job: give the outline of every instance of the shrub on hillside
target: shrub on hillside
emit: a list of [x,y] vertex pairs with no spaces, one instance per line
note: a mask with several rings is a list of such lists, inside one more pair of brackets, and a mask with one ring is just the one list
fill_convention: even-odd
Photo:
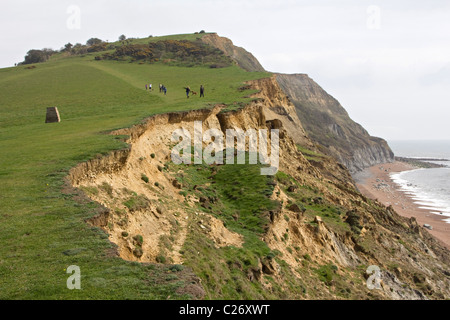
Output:
[[87,46],[80,44],[82,43],[78,43],[74,45],[71,51],[73,53],[71,54],[80,55],[85,54],[89,51],[87,51]]
[[151,42],[147,44],[128,44],[117,47],[114,53],[107,53],[102,56],[101,59],[120,60],[132,59],[130,61],[143,60],[153,62],[162,61],[169,64],[179,64],[191,66],[205,64],[215,68],[223,68],[231,65],[232,61],[229,57],[225,56],[223,52],[218,49],[214,48],[199,41],[175,40],[167,40],[163,41]]
[[87,52],[91,53],[92,52],[96,52],[105,51],[107,48],[107,44],[104,42],[103,42],[91,46],[87,48]]
[[39,50],[33,49],[28,51],[24,61],[23,64],[30,64],[44,62],[48,60],[52,55],[56,53],[57,52],[51,49],[43,48],[45,49]]
[[86,43],[86,45],[91,46],[97,45],[102,43],[104,42],[100,39],[96,38],[93,38],[89,39]]

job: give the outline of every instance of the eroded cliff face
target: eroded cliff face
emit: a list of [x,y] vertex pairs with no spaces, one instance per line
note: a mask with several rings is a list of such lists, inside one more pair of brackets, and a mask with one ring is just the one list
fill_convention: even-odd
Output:
[[259,62],[251,53],[247,51],[243,48],[235,46],[231,40],[227,38],[218,36],[217,34],[207,34],[202,37],[202,41],[207,44],[217,48],[233,59],[243,69],[247,71],[265,71],[261,64]]
[[[202,121],[202,132],[212,129],[220,130],[225,134],[227,129],[241,129],[245,131],[252,129],[281,129],[281,137],[287,137],[288,133],[295,135],[295,142],[289,138],[289,146],[284,148],[285,152],[296,152],[296,143],[312,146],[301,125],[293,106],[279,88],[274,77],[251,82],[249,86],[260,91],[253,96],[254,102],[243,109],[227,112],[220,112],[227,106],[219,105],[211,109],[162,114],[151,117],[142,124],[126,129],[115,131],[114,135],[128,135],[131,149],[113,152],[110,156],[86,162],[71,170],[70,179],[74,186],[87,190],[98,189],[98,193],[89,196],[111,210],[105,216],[96,218],[93,223],[109,231],[111,241],[118,245],[120,254],[124,259],[146,262],[157,262],[157,258],[163,254],[171,263],[181,263],[182,259],[178,252],[184,244],[189,223],[196,219],[193,211],[183,208],[185,198],[179,194],[181,187],[174,177],[167,173],[167,163],[171,163],[171,150],[177,144],[172,141],[172,134],[178,129],[186,129],[194,138],[194,122]],[[202,222],[205,226],[215,225],[210,236],[218,246],[229,245],[242,246],[242,236],[227,231],[219,220],[202,215]],[[168,237],[175,237],[171,244],[172,249],[168,251],[161,249],[161,243],[166,242]],[[134,237],[145,235],[145,242],[141,243]],[[315,170],[305,159],[304,161],[311,170]],[[195,204],[198,200],[191,200],[191,204]]]
[[[392,162],[394,158],[394,154],[385,140],[371,136],[362,126],[354,122],[340,103],[326,92],[316,83],[305,74],[277,74],[277,80],[284,94],[288,96],[294,105],[299,119],[311,140],[321,146],[321,151],[333,156],[353,173],[376,164]],[[249,71],[264,71],[264,69],[255,57],[243,48],[237,47],[229,39],[213,34],[209,34],[201,38],[204,42],[219,49],[234,60],[243,69]],[[295,135],[291,136],[296,139]]]
[[289,97],[296,107],[297,113],[309,136],[312,140],[322,146],[321,150],[335,157],[352,172],[358,171],[376,164],[392,162],[395,156],[386,141],[380,138],[371,137],[365,129],[360,125],[351,120],[348,114],[338,101],[324,91],[321,87],[305,74],[296,74],[290,75],[282,74],[278,74],[277,77],[278,82],[283,90]]
[[[249,83],[251,87],[258,90],[254,102],[238,110],[224,112],[225,106],[217,106],[211,109],[158,115],[135,127],[117,131],[112,134],[129,136],[130,149],[115,152],[106,157],[80,164],[69,173],[74,186],[81,188],[93,199],[108,209],[103,215],[94,218],[89,222],[102,228],[110,235],[110,241],[116,243],[121,257],[128,260],[153,263],[171,263],[184,264],[192,268],[201,279],[208,298],[231,298],[226,292],[241,292],[246,298],[325,299],[364,299],[368,297],[384,299],[409,299],[450,298],[450,255],[412,219],[408,220],[397,215],[392,209],[368,200],[354,189],[348,170],[332,158],[314,151],[301,153],[296,144],[312,146],[304,131],[293,107],[273,77]],[[228,182],[215,178],[227,166],[176,166],[171,161],[171,151],[175,144],[171,139],[173,131],[184,128],[194,135],[194,121],[202,121],[202,130],[215,129],[224,132],[228,129],[280,129],[280,171],[262,190],[277,205],[274,209],[260,208],[254,212],[254,219],[265,221],[262,232],[252,233],[250,226],[230,227],[230,221],[239,226],[242,212],[235,208],[235,201],[246,201],[246,195],[238,190],[238,196],[228,192],[218,193],[221,187],[229,187]],[[368,265],[377,265],[382,271],[381,290],[369,290],[366,285]],[[237,189],[246,184],[244,177]],[[266,247],[270,249],[270,254],[263,253]]]

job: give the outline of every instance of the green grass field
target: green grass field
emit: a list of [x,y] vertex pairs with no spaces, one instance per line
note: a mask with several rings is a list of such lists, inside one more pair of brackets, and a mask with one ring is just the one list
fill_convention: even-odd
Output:
[[[93,60],[96,54],[79,57],[57,57],[30,70],[24,66],[0,69],[0,299],[150,299],[185,298],[174,293],[180,283],[167,267],[149,266],[124,261],[109,254],[110,244],[105,233],[83,222],[95,214],[97,205],[93,203],[79,204],[72,195],[62,193],[64,178],[70,169],[80,162],[125,146],[122,141],[104,133],[116,129],[130,126],[153,114],[202,108],[225,102],[232,107],[251,100],[243,97],[252,92],[238,92],[244,81],[266,77],[268,73],[248,73],[235,66],[221,69],[171,67],[161,64],[144,64]],[[67,275],[64,269],[73,264],[81,266],[82,290],[68,290],[66,286]],[[46,107],[57,106],[63,122],[56,124],[45,124]],[[196,96],[187,99],[183,87],[188,85],[197,92],[202,83],[206,89],[206,96],[203,100]],[[159,93],[158,84],[164,83],[168,89],[167,97]],[[154,88],[152,93],[145,90],[145,83],[152,83]]]

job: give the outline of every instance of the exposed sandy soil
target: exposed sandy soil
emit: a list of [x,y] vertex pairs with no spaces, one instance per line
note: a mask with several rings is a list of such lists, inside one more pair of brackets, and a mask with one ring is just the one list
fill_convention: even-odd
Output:
[[433,230],[428,230],[432,235],[443,243],[446,247],[450,249],[450,225],[444,221],[445,217],[434,214],[427,210],[419,208],[418,204],[415,204],[413,199],[403,192],[399,190],[398,186],[391,179],[390,174],[405,171],[416,169],[414,166],[401,162],[393,162],[395,163],[380,164],[367,169],[364,171],[355,175],[355,178],[358,189],[368,198],[375,199],[386,205],[392,205],[396,212],[402,216],[410,218],[414,217],[421,226],[428,224],[432,226]]

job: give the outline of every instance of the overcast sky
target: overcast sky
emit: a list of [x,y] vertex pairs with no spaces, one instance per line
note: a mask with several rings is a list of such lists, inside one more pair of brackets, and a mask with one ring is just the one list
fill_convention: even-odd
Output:
[[0,22],[1,34],[0,67],[8,67],[22,61],[28,49],[49,47],[58,50],[66,43],[85,43],[91,36],[112,41],[122,34],[131,37],[142,37],[195,32],[203,29],[232,39],[234,43],[253,53],[268,71],[288,73],[306,73],[328,92],[340,101],[353,119],[363,125],[371,134],[391,140],[400,139],[450,139],[450,0],[419,1],[415,0],[278,0],[157,0],[118,0],[64,1],[1,0],[0,5]]

